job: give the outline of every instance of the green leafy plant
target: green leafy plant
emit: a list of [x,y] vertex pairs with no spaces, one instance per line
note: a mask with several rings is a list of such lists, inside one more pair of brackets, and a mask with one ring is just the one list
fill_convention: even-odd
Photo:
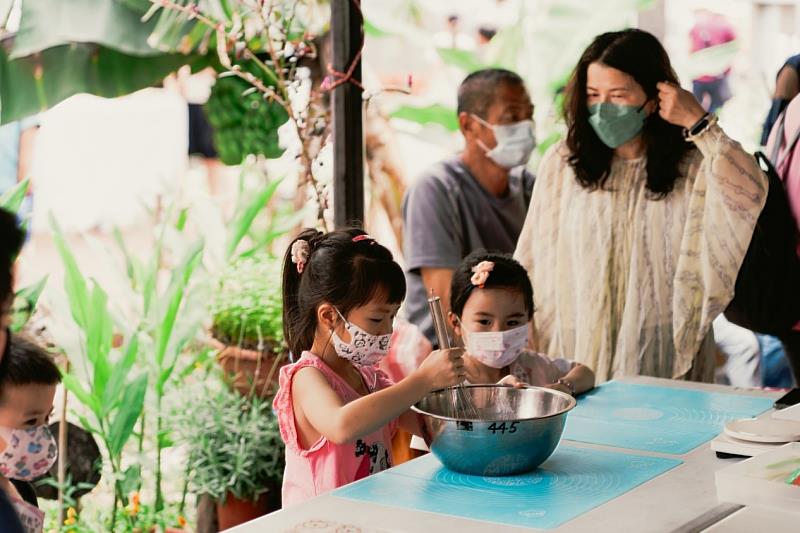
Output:
[[190,485],[195,493],[208,495],[221,502],[230,494],[241,500],[255,500],[270,490],[279,490],[284,468],[284,446],[279,433],[277,420],[272,411],[271,398],[246,397],[226,387],[220,387],[215,393],[204,388],[176,415],[175,426],[180,441],[188,446],[188,461]]
[[120,506],[128,505],[128,494],[139,491],[142,483],[142,469],[140,464],[123,465],[123,450],[132,437],[137,436],[140,454],[148,432],[145,420],[145,400],[149,398],[154,420],[152,435],[156,456],[152,510],[156,513],[165,508],[162,487],[162,451],[171,445],[170,435],[164,422],[162,402],[174,375],[183,378],[187,374],[182,371],[175,372],[180,357],[189,342],[198,337],[203,316],[188,312],[197,307],[196,302],[188,303],[194,295],[192,279],[202,258],[203,242],[197,242],[185,248],[180,261],[171,267],[171,277],[167,283],[159,285],[158,278],[163,269],[163,231],[150,260],[141,261],[130,256],[119,233],[117,237],[126,259],[126,271],[136,289],[137,323],[121,325],[111,312],[106,292],[96,282],[88,283],[80,271],[74,256],[55,220],[51,220],[55,242],[65,268],[64,285],[73,319],[82,332],[79,344],[80,353],[68,353],[71,363],[70,372],[63,377],[65,386],[90,412],[92,417],[80,416],[83,427],[97,435],[103,443],[111,466],[115,496],[113,509],[110,515],[110,529],[114,532]]
[[316,179],[313,165],[328,137],[330,118],[327,91],[347,81],[342,73],[325,76],[321,74],[318,45],[314,37],[326,31],[321,14],[329,11],[327,5],[299,0],[272,0],[253,3],[248,0],[149,0],[152,5],[143,18],[145,22],[157,21],[148,42],[162,50],[210,55],[209,50],[216,52],[213,62],[219,76],[206,107],[209,119],[214,128],[221,161],[238,165],[251,153],[273,159],[284,153],[278,142],[277,128],[287,122],[299,141],[296,154],[299,168],[298,195],[314,194],[319,225],[325,226],[326,189]]
[[[155,21],[145,22],[140,21],[151,3],[137,0],[72,0],[68,2],[52,2],[48,0],[21,0],[20,29],[12,38],[4,39],[0,45],[0,66],[3,82],[0,86],[0,122],[7,123],[44,110],[75,94],[85,92],[107,97],[121,96],[152,85],[182,66],[203,59],[197,54],[189,56],[179,51],[165,53],[148,45],[148,38],[155,29]],[[6,19],[7,10],[0,6],[0,18]]]
[[147,373],[132,370],[140,349],[138,335],[132,336],[122,350],[113,347],[113,318],[109,310],[107,294],[97,283],[87,283],[55,220],[51,218],[55,243],[65,268],[64,283],[73,320],[80,330],[80,353],[67,353],[71,364],[69,372],[63,375],[63,384],[89,411],[91,419],[83,415],[79,417],[83,427],[98,436],[106,451],[114,479],[114,500],[112,514],[111,531],[115,528],[116,509],[119,503],[127,500],[122,484],[124,478],[122,451],[143,411],[148,382]]
[[20,332],[28,322],[34,311],[47,282],[48,277],[45,276],[36,283],[28,287],[24,287],[16,292],[11,311],[11,319],[10,330],[15,333]]
[[280,261],[265,255],[238,259],[225,271],[221,274],[215,288],[211,309],[213,317],[212,335],[225,344],[261,351],[269,344],[276,351],[283,350],[282,299],[280,279],[281,273]]
[[[279,145],[278,128],[287,122],[289,116],[284,107],[275,102],[266,101],[259,92],[248,91],[251,85],[246,81],[237,77],[227,76],[218,78],[212,89],[210,97],[205,106],[209,121],[213,127],[214,141],[221,161],[228,165],[239,165],[249,154],[260,155],[269,158],[279,158],[285,151]],[[256,77],[262,74],[250,61],[243,65]],[[267,84],[272,84],[271,80],[262,75],[261,82]]]

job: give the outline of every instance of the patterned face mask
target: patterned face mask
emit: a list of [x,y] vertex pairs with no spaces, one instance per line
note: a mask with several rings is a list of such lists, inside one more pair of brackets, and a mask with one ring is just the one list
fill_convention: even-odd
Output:
[[345,343],[334,331],[332,334],[332,340],[334,348],[338,356],[348,360],[355,365],[360,366],[373,366],[387,355],[392,334],[378,335],[373,335],[346,320],[344,316],[337,310],[337,312],[344,322],[346,331],[348,332],[351,338],[351,343]]
[[34,428],[26,429],[14,429],[0,426],[0,441],[5,441],[6,447],[0,455],[0,474],[7,478],[27,481],[31,481],[40,477],[48,472],[55,462],[58,454],[56,442],[47,425],[43,425]]

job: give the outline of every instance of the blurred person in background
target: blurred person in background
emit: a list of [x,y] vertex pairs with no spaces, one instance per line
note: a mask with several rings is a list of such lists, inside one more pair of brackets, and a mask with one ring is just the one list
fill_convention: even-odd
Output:
[[[734,29],[724,16],[705,9],[700,9],[695,11],[696,22],[690,31],[690,51],[693,53],[734,41],[737,37]],[[693,80],[693,94],[708,112],[716,112],[731,97],[731,93],[728,79],[730,74],[730,66],[726,66],[722,72],[709,72]]]
[[464,50],[473,50],[475,47],[475,42],[471,36],[462,31],[460,15],[452,14],[447,17],[445,30],[434,35],[433,39],[434,45],[438,48],[448,48]]
[[535,146],[532,102],[523,81],[516,73],[502,69],[487,69],[475,72],[466,77],[459,88],[457,109],[459,125],[465,144],[462,152],[434,165],[423,174],[406,193],[402,206],[405,238],[406,277],[408,288],[406,307],[408,320],[419,328],[432,347],[438,346],[427,300],[431,291],[441,298],[445,314],[450,310],[449,293],[452,275],[463,259],[476,249],[489,249],[505,253],[513,252],[524,221],[535,178],[525,167]]
[[[30,178],[36,138],[39,130],[40,121],[38,116],[32,116],[0,126],[0,196],[24,180]],[[32,196],[30,187],[18,214],[19,218],[24,221],[28,219],[32,212]]]
[[770,109],[765,120],[760,145],[766,145],[771,131],[778,118],[788,105],[791,100],[800,93],[800,54],[788,58],[777,74],[775,88],[772,99]]

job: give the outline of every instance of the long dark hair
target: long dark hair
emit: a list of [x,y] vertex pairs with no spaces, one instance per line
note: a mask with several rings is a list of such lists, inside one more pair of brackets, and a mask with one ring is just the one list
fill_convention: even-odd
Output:
[[[316,314],[318,306],[323,303],[333,304],[345,316],[353,309],[366,304],[379,295],[385,296],[387,303],[400,304],[406,294],[406,284],[402,269],[393,259],[391,252],[371,238],[356,238],[367,234],[362,230],[354,228],[331,232],[326,234],[313,229],[307,229],[300,233],[286,251],[283,267],[283,330],[291,353],[296,357],[312,347],[317,324]],[[308,260],[301,275],[292,260],[292,247],[297,240],[305,240],[309,246]]]
[[[599,63],[619,70],[631,76],[643,89],[648,99],[657,101],[658,96],[657,83],[665,81],[678,84],[678,80],[665,50],[656,37],[649,33],[638,29],[629,29],[621,31],[604,33],[595,38],[581,57],[566,88],[564,110],[568,131],[566,143],[570,153],[568,162],[573,169],[580,184],[589,189],[603,189],[609,176],[613,150],[605,145],[596,134],[589,123],[589,115],[587,103],[587,71],[590,64]],[[647,152],[647,188],[655,199],[663,198],[672,191],[679,174],[680,162],[692,146],[683,139],[682,128],[664,121],[655,110],[646,120],[642,134]]]
[[534,310],[533,291],[529,276],[525,268],[510,255],[497,252],[482,250],[476,250],[467,256],[455,271],[451,283],[451,311],[460,318],[464,307],[475,287],[471,282],[472,268],[484,261],[494,262],[494,267],[484,284],[484,288],[499,288],[519,291],[523,297],[527,313],[528,319],[532,318]]
[[7,302],[12,292],[11,280],[14,260],[19,253],[24,239],[24,234],[19,226],[17,217],[12,213],[4,209],[0,208],[0,314],[4,311],[3,307]]

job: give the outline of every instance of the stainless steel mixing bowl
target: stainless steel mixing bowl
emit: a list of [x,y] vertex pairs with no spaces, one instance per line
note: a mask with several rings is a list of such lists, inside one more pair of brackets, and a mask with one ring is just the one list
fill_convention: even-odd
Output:
[[458,397],[454,387],[433,391],[411,408],[421,415],[425,442],[437,458],[451,470],[471,475],[496,476],[517,474],[533,470],[550,456],[560,441],[568,412],[577,404],[572,396],[552,389],[537,387],[517,388],[495,385],[466,385],[464,392],[470,399],[478,414],[477,418],[469,419],[459,418],[453,409]]

